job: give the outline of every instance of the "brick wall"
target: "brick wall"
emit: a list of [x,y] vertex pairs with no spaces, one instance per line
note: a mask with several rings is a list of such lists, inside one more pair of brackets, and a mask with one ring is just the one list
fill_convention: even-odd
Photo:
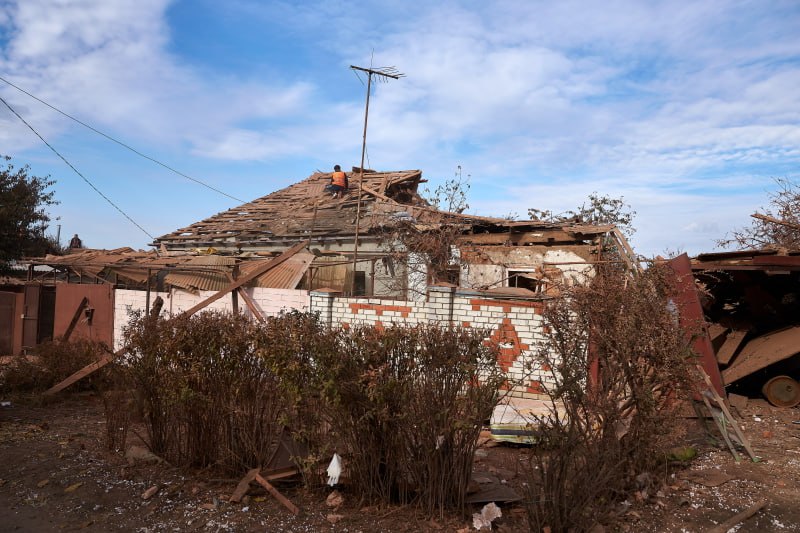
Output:
[[[296,309],[306,311],[309,307],[309,295],[307,291],[297,290],[252,287],[244,289],[261,313],[265,316],[273,316],[278,314],[283,310],[289,310]],[[144,311],[146,306],[146,291],[117,289],[115,293],[114,326],[114,341],[115,349],[119,349],[122,345],[122,330],[124,325],[128,323],[131,311],[136,310]],[[161,296],[164,300],[163,313],[172,314],[177,314],[194,306],[215,293],[215,291],[199,291],[199,295],[180,290],[174,289],[169,292],[151,292],[151,305],[157,296]],[[229,294],[208,305],[204,310],[224,311],[231,312],[233,308],[233,296]],[[238,303],[239,310],[245,314],[251,314],[243,298],[240,297]]]
[[[295,309],[319,313],[321,320],[330,327],[348,327],[355,324],[381,325],[398,324],[410,325],[429,322],[450,323],[472,328],[479,328],[487,332],[487,342],[496,343],[500,348],[500,366],[507,374],[512,396],[534,398],[543,397],[540,384],[550,382],[549,372],[534,362],[534,354],[543,337],[542,303],[538,301],[489,298],[483,293],[448,287],[429,287],[426,301],[404,301],[375,298],[355,298],[341,297],[338,292],[323,289],[311,291],[255,288],[245,289],[265,316],[277,315],[283,310]],[[116,290],[115,296],[114,339],[116,348],[121,347],[123,325],[128,323],[131,309],[145,309],[146,291]],[[151,292],[151,303],[159,294],[164,300],[164,312],[176,314],[193,306],[214,293],[208,290],[196,295],[178,289],[167,293]],[[233,309],[231,294],[226,296],[209,305],[206,309],[229,311]],[[239,297],[239,310],[246,314],[250,313],[243,299]]]
[[429,287],[427,300],[423,302],[341,297],[335,292],[323,290],[311,292],[310,310],[319,313],[322,320],[331,327],[348,327],[353,324],[365,324],[381,326],[392,324],[412,324],[428,322],[452,323],[466,327],[487,330],[487,342],[497,343],[500,348],[500,365],[509,378],[508,382],[512,396],[535,398],[543,397],[541,385],[551,380],[548,369],[541,368],[534,360],[534,354],[538,344],[543,340],[542,303],[538,301],[492,299],[478,292],[458,290],[452,287]]

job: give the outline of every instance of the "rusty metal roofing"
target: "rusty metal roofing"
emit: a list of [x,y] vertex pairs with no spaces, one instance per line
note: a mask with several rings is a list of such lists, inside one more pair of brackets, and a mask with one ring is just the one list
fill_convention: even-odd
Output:
[[225,256],[202,255],[193,257],[183,263],[181,270],[168,273],[164,279],[166,283],[189,291],[206,290],[217,291],[221,290],[232,282],[232,267],[237,263],[236,258]]
[[[151,280],[161,271],[167,271],[163,281],[169,285],[193,292],[200,290],[222,290],[231,283],[233,279],[247,274],[272,258],[243,258],[207,254],[195,255],[191,254],[160,256],[154,251],[138,252],[127,247],[115,250],[96,250],[86,249],[62,256],[49,255],[42,259],[30,260],[29,264],[42,264],[69,270],[78,275],[90,276],[105,281],[123,281],[146,285],[149,276]],[[250,285],[268,288],[296,288],[315,256],[311,252],[301,251],[281,264],[255,279]]]
[[800,250],[761,249],[700,254],[692,260],[692,269],[696,271],[709,270],[800,270]]
[[[314,259],[314,254],[305,251],[301,251],[296,254],[264,274],[256,278],[255,285],[259,287],[272,288],[295,289],[300,282]],[[240,265],[240,275],[244,276],[257,267],[259,263],[270,261],[266,260],[264,261],[248,261]]]

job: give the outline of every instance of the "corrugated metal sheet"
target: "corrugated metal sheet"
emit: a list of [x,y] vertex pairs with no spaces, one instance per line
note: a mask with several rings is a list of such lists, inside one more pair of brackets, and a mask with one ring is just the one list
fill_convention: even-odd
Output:
[[237,263],[236,258],[221,256],[208,255],[192,257],[182,265],[182,269],[191,269],[196,266],[198,270],[183,270],[169,273],[165,277],[165,283],[193,292],[199,290],[220,291],[232,282],[231,274],[233,266]]
[[[239,266],[239,276],[246,275],[258,266],[269,262],[273,259],[243,260],[232,256],[210,255],[159,256],[154,252],[137,252],[127,247],[116,250],[84,250],[64,256],[47,256],[44,261],[36,262],[56,266],[67,267],[79,274],[98,277],[105,272],[115,274],[121,279],[143,284],[147,282],[148,270],[155,276],[161,270],[169,270],[164,279],[165,283],[192,292],[200,290],[219,291],[230,285],[235,267]],[[315,256],[307,251],[301,251],[255,280],[254,286],[270,288],[283,288],[294,289],[299,284]]]
[[[302,250],[281,264],[262,275],[256,278],[255,286],[267,288],[272,288],[295,289],[300,282],[314,259],[314,254]],[[263,261],[248,261],[240,265],[240,275],[245,275],[257,266],[271,260]]]

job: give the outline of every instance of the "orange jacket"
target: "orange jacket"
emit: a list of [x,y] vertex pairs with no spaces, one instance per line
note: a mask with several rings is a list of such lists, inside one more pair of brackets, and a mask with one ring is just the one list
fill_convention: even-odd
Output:
[[331,178],[331,184],[339,186],[345,188],[347,187],[347,179],[345,173],[340,171],[341,172],[333,172]]

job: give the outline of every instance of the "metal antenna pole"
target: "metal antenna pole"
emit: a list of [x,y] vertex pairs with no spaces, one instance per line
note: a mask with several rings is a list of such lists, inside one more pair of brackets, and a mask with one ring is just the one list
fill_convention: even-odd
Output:
[[371,84],[373,75],[385,80],[389,78],[394,79],[398,79],[404,75],[400,73],[393,67],[386,67],[377,69],[360,67],[351,65],[350,68],[357,71],[366,72],[368,77],[365,108],[364,126],[362,140],[361,160],[359,170],[359,184],[357,204],[356,222],[353,259],[351,293],[354,291],[356,267],[357,267],[360,225],[361,202],[363,191],[363,181],[366,145]]

